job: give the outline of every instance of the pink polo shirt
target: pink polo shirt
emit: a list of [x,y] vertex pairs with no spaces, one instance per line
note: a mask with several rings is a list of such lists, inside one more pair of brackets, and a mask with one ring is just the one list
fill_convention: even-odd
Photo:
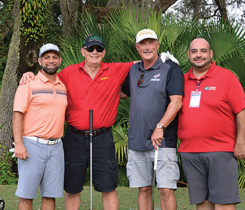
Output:
[[66,88],[64,84],[57,78],[54,83],[50,81],[46,76],[39,71],[34,80],[24,85],[20,85],[17,90],[15,95],[13,111],[18,112],[24,113],[23,126],[23,136],[35,136],[46,139],[53,139],[60,138],[63,134],[65,117],[65,113],[67,104],[67,99]]

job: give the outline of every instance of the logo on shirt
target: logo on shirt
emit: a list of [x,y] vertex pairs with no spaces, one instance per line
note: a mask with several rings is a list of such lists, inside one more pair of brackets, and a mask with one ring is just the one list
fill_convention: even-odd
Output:
[[103,77],[99,80],[105,80],[109,78],[110,77]]
[[207,85],[204,89],[205,90],[216,90],[216,87],[212,86],[208,87]]
[[160,75],[160,73],[155,75],[151,78],[151,81],[160,81],[160,77],[159,79]]

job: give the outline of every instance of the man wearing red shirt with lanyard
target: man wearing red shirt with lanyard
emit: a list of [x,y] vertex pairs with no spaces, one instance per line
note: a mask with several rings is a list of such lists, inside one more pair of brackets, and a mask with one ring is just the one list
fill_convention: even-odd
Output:
[[179,117],[179,123],[178,134],[180,141],[179,151],[181,156],[184,172],[187,178],[190,200],[191,204],[196,204],[197,210],[235,210],[235,204],[240,202],[237,180],[238,172],[238,168],[236,158],[239,159],[245,158],[245,96],[244,91],[237,77],[231,71],[215,65],[215,63],[211,61],[213,53],[207,40],[200,38],[196,38],[190,44],[188,55],[192,67],[189,72],[185,75],[185,95],[183,99],[183,105]]

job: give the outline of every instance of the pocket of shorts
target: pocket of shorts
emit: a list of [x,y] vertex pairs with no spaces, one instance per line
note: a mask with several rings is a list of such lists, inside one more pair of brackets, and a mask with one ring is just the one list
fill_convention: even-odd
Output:
[[117,161],[115,160],[112,161],[108,160],[108,167],[113,170],[115,170],[117,167]]
[[235,157],[234,158],[234,153],[232,152],[224,152],[224,157],[227,159],[234,159]]
[[168,154],[168,158],[171,162],[172,161],[178,162],[178,159],[176,154]]
[[180,174],[178,163],[178,159],[176,153],[175,154],[171,153],[172,154],[168,154],[169,165],[168,163],[168,165],[169,173],[173,180],[177,180],[175,181],[179,180]]

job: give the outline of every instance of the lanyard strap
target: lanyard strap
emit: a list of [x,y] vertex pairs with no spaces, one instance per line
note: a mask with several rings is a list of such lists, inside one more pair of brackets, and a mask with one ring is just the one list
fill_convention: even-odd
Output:
[[195,79],[196,87],[197,85],[196,91],[198,91],[199,87],[203,80],[198,80],[198,83]]

